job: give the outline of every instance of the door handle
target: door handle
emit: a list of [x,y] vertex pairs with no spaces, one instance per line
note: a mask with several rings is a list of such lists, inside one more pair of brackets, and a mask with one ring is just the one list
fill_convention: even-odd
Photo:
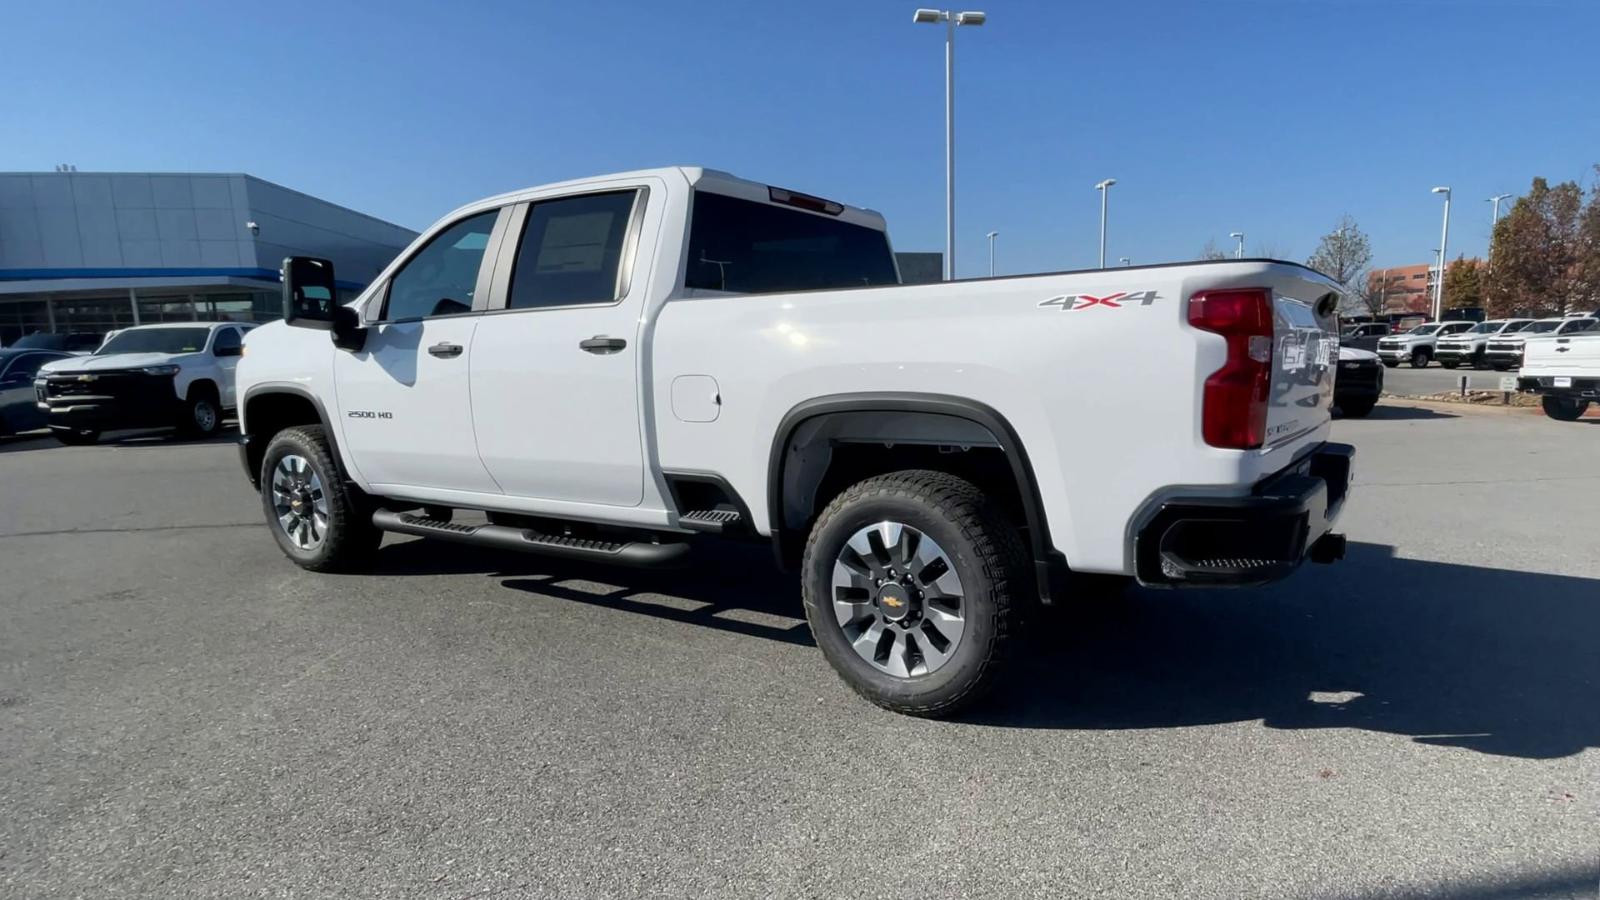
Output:
[[461,355],[463,349],[461,345],[447,342],[441,342],[427,348],[430,355],[441,358],[453,358]]
[[602,355],[615,353],[625,349],[626,343],[625,339],[597,335],[588,339],[580,341],[579,346],[583,351]]

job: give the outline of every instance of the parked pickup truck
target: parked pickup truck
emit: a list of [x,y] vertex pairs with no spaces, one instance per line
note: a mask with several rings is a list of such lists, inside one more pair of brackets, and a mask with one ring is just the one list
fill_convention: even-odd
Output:
[[236,407],[235,369],[242,352],[243,335],[255,325],[246,323],[186,322],[132,327],[112,333],[94,353],[44,364],[34,382],[37,406],[57,439],[66,444],[94,444],[103,430],[119,428],[175,427],[198,438],[213,435],[221,428],[225,411]]
[[1503,371],[1522,366],[1524,348],[1527,342],[1557,335],[1569,335],[1583,332],[1595,326],[1598,321],[1591,317],[1556,317],[1536,320],[1516,332],[1494,336],[1486,345],[1485,359],[1494,369]]
[[768,541],[781,564],[800,568],[805,613],[821,651],[849,685],[877,704],[912,715],[946,715],[972,702],[992,683],[1034,604],[1070,602],[1103,574],[1163,587],[1261,584],[1287,575],[1305,559],[1333,561],[1345,546],[1332,527],[1347,493],[1353,448],[1328,442],[1339,287],[1304,266],[1267,260],[1221,261],[901,286],[882,216],[864,209],[699,168],[667,168],[561,183],[482,200],[451,213],[419,237],[349,305],[334,305],[329,262],[296,257],[284,261],[285,319],[252,332],[239,371],[242,458],[276,542],[307,570],[358,569],[371,558],[383,531],[610,563],[660,566],[682,561],[696,535]]
[[1425,368],[1435,355],[1435,347],[1440,337],[1466,331],[1478,324],[1470,321],[1447,321],[1439,323],[1430,323],[1419,325],[1402,334],[1381,339],[1377,346],[1377,353],[1385,367],[1392,368],[1408,361],[1412,368]]
[[1454,369],[1464,364],[1480,369],[1489,366],[1486,356],[1487,347],[1491,340],[1499,336],[1517,333],[1532,323],[1532,319],[1485,320],[1468,329],[1438,338],[1433,355],[1445,369]]
[[1518,386],[1520,390],[1540,394],[1544,411],[1551,418],[1563,421],[1572,421],[1581,417],[1592,401],[1600,400],[1600,330],[1589,329],[1569,335],[1560,335],[1530,340],[1525,345],[1523,365],[1519,373]]

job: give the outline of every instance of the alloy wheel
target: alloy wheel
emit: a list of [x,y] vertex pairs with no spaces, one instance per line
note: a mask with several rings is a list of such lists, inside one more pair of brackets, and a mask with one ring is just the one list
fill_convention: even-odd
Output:
[[897,522],[883,521],[857,530],[840,549],[833,569],[831,601],[837,622],[856,654],[881,672],[901,679],[935,672],[952,658],[966,629],[964,587],[948,554],[937,542],[914,527]]
[[273,507],[279,526],[294,546],[302,550],[312,550],[319,546],[326,537],[329,523],[329,505],[321,478],[306,458],[295,454],[289,454],[281,458],[273,470],[271,485]]

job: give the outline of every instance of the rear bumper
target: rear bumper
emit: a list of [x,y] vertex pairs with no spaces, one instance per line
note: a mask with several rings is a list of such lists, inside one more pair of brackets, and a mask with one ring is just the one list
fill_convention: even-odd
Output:
[[1259,482],[1248,496],[1218,497],[1190,496],[1165,499],[1150,514],[1136,534],[1134,552],[1137,579],[1146,586],[1183,587],[1252,586],[1269,583],[1291,574],[1307,557],[1326,563],[1343,556],[1343,538],[1331,532],[1349,489],[1354,452],[1351,445],[1324,443],[1288,468]]
[[1591,399],[1600,399],[1600,377],[1569,376],[1566,384],[1557,387],[1554,376],[1519,376],[1518,381],[1518,391]]

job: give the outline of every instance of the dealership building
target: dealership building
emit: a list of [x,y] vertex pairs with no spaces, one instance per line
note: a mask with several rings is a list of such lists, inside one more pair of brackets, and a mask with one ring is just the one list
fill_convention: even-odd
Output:
[[137,324],[200,320],[266,321],[281,315],[278,267],[285,255],[310,255],[333,260],[342,293],[351,294],[363,287],[417,235],[413,231],[245,174],[65,173],[0,173],[0,345],[34,332],[104,332]]

